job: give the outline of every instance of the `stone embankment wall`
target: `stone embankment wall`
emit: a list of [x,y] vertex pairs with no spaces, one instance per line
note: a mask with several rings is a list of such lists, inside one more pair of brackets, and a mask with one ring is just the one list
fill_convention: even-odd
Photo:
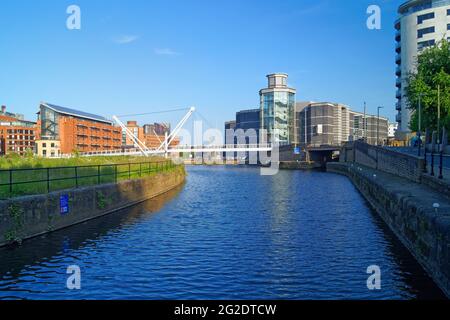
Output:
[[185,179],[184,167],[177,167],[170,171],[150,176],[140,179],[124,181],[112,184],[99,185],[76,189],[55,192],[47,194],[22,197],[0,202],[0,246],[13,242],[17,242],[76,224],[111,213],[144,201],[164,193],[182,184]]
[[[450,214],[445,213],[450,211],[450,201],[434,190],[426,190],[424,186],[408,180],[379,172],[363,166],[353,163],[328,163],[326,171],[347,175],[361,193],[416,259],[446,294],[450,298]],[[439,199],[441,207],[436,211],[431,204]],[[406,167],[406,172],[413,172],[418,169],[414,166]]]
[[400,153],[380,147],[369,145],[359,141],[357,142],[349,143],[342,148],[340,159],[341,162],[349,162],[356,163],[375,169],[408,179],[415,182],[420,182],[424,171],[425,163],[424,159],[410,155]]

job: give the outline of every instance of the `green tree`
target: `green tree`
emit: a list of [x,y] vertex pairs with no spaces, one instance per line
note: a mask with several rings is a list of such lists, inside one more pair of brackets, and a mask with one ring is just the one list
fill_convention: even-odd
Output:
[[433,130],[437,130],[438,116],[438,90],[440,98],[440,128],[445,127],[448,131],[450,128],[450,46],[448,41],[443,40],[434,46],[426,49],[417,57],[417,72],[408,74],[406,96],[409,109],[413,110],[410,124],[410,128],[413,132],[418,130],[418,114],[419,96],[421,101],[421,110],[422,131],[426,128]]

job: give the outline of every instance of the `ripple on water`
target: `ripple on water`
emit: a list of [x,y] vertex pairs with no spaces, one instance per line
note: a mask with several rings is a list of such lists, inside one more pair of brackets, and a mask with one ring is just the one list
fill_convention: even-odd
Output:
[[[190,167],[187,183],[181,188],[138,206],[30,241],[26,241],[21,248],[0,249],[0,299],[20,298],[41,299],[306,299],[381,299],[442,298],[441,293],[403,247],[373,213],[353,186],[345,177],[318,172],[281,171],[277,176],[260,176],[258,168],[238,167]],[[82,291],[69,291],[65,287],[67,277],[66,268],[72,264],[80,265],[82,272]],[[376,292],[366,289],[367,267],[374,264],[379,265],[382,271],[382,290]]]

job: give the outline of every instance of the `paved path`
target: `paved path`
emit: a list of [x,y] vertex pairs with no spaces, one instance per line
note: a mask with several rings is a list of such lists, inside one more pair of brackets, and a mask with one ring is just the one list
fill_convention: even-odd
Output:
[[[416,146],[416,148],[410,147],[386,147],[386,149],[410,155],[418,156],[418,150]],[[449,168],[450,170],[450,155],[444,155],[443,158],[443,167],[445,168]],[[439,158],[439,154],[437,153],[435,154],[434,155],[434,159],[435,165],[438,165],[440,160]],[[428,164],[431,163],[431,156],[428,152],[427,155],[427,160]],[[424,153],[423,149],[421,152],[422,158],[424,154]]]
[[[384,188],[395,194],[399,197],[407,197],[419,207],[423,208],[428,213],[435,214],[435,210],[433,207],[434,203],[439,203],[440,207],[438,210],[438,214],[450,217],[450,200],[437,191],[427,186],[413,182],[407,179],[373,169],[357,164],[353,164],[353,167],[358,170],[362,175],[366,176],[376,184],[382,184]],[[450,175],[450,168],[449,170],[449,177]],[[352,164],[346,164],[351,166]]]

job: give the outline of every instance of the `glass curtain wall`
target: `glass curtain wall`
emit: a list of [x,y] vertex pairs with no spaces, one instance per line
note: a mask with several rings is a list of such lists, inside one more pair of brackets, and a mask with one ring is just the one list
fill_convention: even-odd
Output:
[[281,91],[268,93],[263,94],[262,102],[263,106],[263,113],[262,118],[263,128],[267,130],[268,138],[269,142],[277,142],[283,144],[292,142],[294,135],[294,116],[295,94]]
[[51,109],[43,105],[41,105],[40,112],[41,126],[41,130],[42,134],[41,135],[43,139],[47,139],[58,140],[59,138],[59,127],[58,123],[59,117],[58,113],[57,113]]

